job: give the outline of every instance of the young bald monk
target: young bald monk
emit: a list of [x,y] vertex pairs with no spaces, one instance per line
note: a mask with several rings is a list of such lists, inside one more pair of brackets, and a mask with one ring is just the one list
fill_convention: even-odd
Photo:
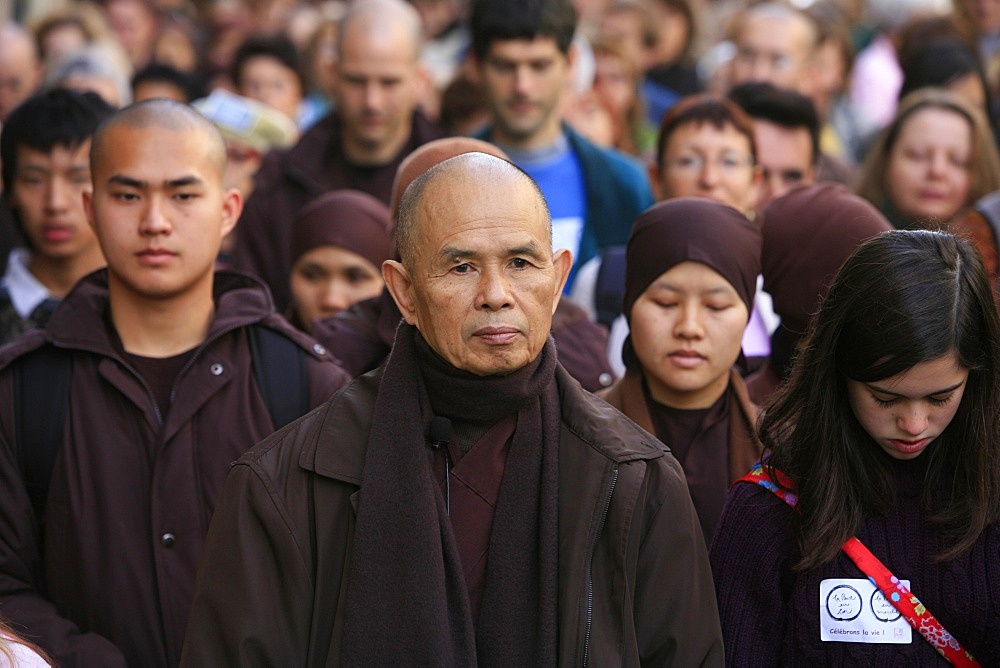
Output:
[[[268,293],[258,281],[234,274],[213,273],[221,238],[233,227],[242,207],[238,192],[223,188],[224,143],[214,126],[187,105],[156,99],[126,108],[106,121],[94,135],[91,162],[93,192],[85,197],[85,209],[109,266],[86,277],[65,298],[44,330],[37,330],[0,353],[0,543],[0,610],[16,630],[30,635],[61,666],[172,666],[178,663],[194,587],[194,575],[215,503],[231,462],[277,426],[252,362],[251,341],[274,335],[288,341],[304,369],[301,380],[309,407],[319,405],[346,381],[345,374],[321,347],[276,316]],[[53,436],[52,461],[45,467],[25,466],[30,445],[23,442],[25,426],[17,395],[31,383],[45,383],[51,366],[68,370],[64,415]]]

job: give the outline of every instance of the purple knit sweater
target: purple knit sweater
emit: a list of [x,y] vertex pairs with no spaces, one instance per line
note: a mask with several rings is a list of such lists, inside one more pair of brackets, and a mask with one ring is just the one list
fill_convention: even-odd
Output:
[[[915,631],[908,645],[826,642],[820,641],[819,586],[822,579],[866,577],[844,553],[820,568],[803,573],[790,569],[799,557],[791,522],[793,510],[774,494],[760,486],[742,483],[731,490],[710,551],[728,666],[814,665],[819,666],[947,666],[947,662]],[[911,590],[983,666],[1000,666],[1000,526],[994,525],[987,529],[971,551],[949,563],[935,561],[942,543],[920,509],[915,475],[920,463],[891,461],[889,465],[899,492],[897,507],[887,516],[867,519],[857,536],[898,578],[911,580]]]

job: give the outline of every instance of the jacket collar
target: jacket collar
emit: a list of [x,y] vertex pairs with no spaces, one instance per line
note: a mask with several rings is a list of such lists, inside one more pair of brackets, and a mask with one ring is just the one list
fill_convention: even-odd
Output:
[[[321,475],[357,485],[361,483],[371,415],[382,377],[382,366],[358,378],[339,392],[329,405],[314,449],[303,449],[299,462],[303,468]],[[583,389],[561,365],[556,365],[555,378],[559,390],[562,428],[561,444],[571,435],[609,460],[617,463],[662,457],[666,449],[654,437],[639,429],[620,412]]]
[[[106,268],[82,278],[67,295],[54,313],[45,331],[45,340],[59,347],[84,350],[116,358],[110,332],[108,278]],[[274,311],[274,305],[266,288],[255,278],[233,272],[216,272],[213,284],[215,311],[205,343],[224,332],[259,321]]]

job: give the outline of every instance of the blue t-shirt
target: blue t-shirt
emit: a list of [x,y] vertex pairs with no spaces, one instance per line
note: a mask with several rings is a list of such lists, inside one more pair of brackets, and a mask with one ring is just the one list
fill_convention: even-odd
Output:
[[[524,151],[501,146],[508,154],[514,163],[532,177],[539,186],[547,202],[552,219],[553,237],[553,250],[568,248],[575,259],[579,255],[583,243],[594,244],[594,239],[584,240],[584,236],[593,233],[585,229],[587,195],[581,166],[576,156],[570,148],[564,134],[555,145],[538,150]],[[569,292],[577,268],[575,262],[564,291]]]

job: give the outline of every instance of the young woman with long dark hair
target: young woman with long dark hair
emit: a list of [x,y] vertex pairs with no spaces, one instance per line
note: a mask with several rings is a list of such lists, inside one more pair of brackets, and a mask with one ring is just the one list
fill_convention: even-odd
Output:
[[[767,452],[763,469],[731,490],[711,551],[729,665],[941,665],[941,650],[959,664],[971,653],[983,666],[1000,664],[1000,414],[1000,320],[980,260],[968,243],[944,232],[888,231],[864,243],[842,267],[820,310],[786,387],[761,419],[760,436]],[[856,538],[891,574],[882,573],[851,539]],[[888,586],[877,594],[868,577]]]

